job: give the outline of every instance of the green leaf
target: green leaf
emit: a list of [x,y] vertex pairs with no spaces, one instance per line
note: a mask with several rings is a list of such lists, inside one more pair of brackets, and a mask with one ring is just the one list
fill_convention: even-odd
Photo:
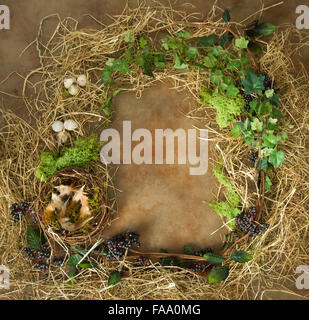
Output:
[[263,35],[265,36],[273,34],[276,31],[277,27],[269,23],[264,23],[260,24],[252,30],[257,34],[259,35]]
[[38,228],[34,228],[30,226],[31,227],[28,227],[26,235],[28,245],[33,249],[38,250],[42,249],[41,248],[41,236],[40,231]]
[[264,159],[260,159],[257,164],[257,169],[260,170],[262,169],[266,172],[269,166],[268,163],[268,161]]
[[224,47],[226,44],[234,38],[234,35],[230,33],[226,33],[228,34],[225,34],[221,37],[220,42],[220,46]]
[[263,122],[258,119],[259,118],[254,117],[252,122],[251,123],[251,129],[258,132],[262,132],[263,130]]
[[281,107],[282,106],[280,102],[279,98],[277,94],[273,94],[273,96],[269,99],[270,103],[278,107]]
[[207,261],[211,263],[217,264],[221,263],[225,261],[225,259],[222,255],[211,253],[205,253],[207,254],[203,255],[203,258]]
[[259,54],[263,54],[263,51],[261,47],[254,42],[250,41],[248,45],[249,50],[252,52]]
[[284,117],[280,110],[278,110],[274,108],[272,110],[272,116],[279,120],[280,119],[282,119]]
[[193,255],[194,254],[194,250],[191,246],[185,245],[184,248],[184,252],[189,255]]
[[191,60],[196,60],[198,57],[198,49],[194,47],[189,47],[186,51],[186,56]]
[[208,54],[203,60],[205,66],[209,68],[213,69],[217,67],[219,63],[216,57],[211,54]]
[[223,16],[222,17],[224,22],[229,22],[230,20],[230,14],[228,9],[225,9],[223,13]]
[[103,82],[105,85],[109,85],[113,83],[114,80],[112,76],[112,72],[109,70],[103,70],[102,78]]
[[82,263],[78,265],[79,268],[84,269],[92,268],[94,266],[90,263]]
[[265,191],[269,191],[271,189],[272,183],[269,177],[267,176],[266,175],[265,182]]
[[210,78],[212,83],[216,85],[220,85],[221,81],[222,83],[223,78],[223,74],[221,70],[216,70],[216,72],[211,74]]
[[235,46],[238,48],[242,49],[246,49],[248,46],[249,41],[244,38],[245,37],[241,37],[241,38],[235,40]]
[[174,35],[179,38],[185,39],[189,39],[190,37],[190,33],[188,32],[177,32],[179,33],[175,33]]
[[243,78],[242,83],[245,89],[245,93],[247,94],[251,94],[254,92],[258,93],[265,89],[264,82],[265,76],[258,76],[255,74],[250,70],[248,70],[246,79],[244,79]]
[[78,253],[71,255],[68,260],[67,265],[74,267],[78,265],[78,264],[81,260],[83,257],[84,256],[79,253]]
[[197,41],[201,47],[206,48],[212,46],[218,42],[219,38],[215,35],[208,35],[210,36],[205,36],[197,39]]
[[277,137],[273,134],[268,134],[270,135],[263,135],[262,137],[263,143],[264,141],[263,146],[264,146],[268,148],[273,148],[278,142],[278,141]]
[[238,251],[234,251],[231,256],[231,260],[232,260],[236,262],[243,263],[247,262],[253,259],[253,257],[248,253],[244,251],[240,250]]
[[68,277],[71,278],[75,277],[78,273],[78,271],[76,267],[77,266],[73,266],[69,272],[68,273]]
[[242,133],[241,126],[236,124],[235,124],[232,129],[231,132],[230,136],[236,138],[238,138]]
[[274,89],[268,89],[270,90],[266,90],[265,93],[266,97],[268,98],[272,98],[274,94]]
[[120,71],[122,75],[129,73],[130,73],[131,70],[129,69],[127,61],[124,59],[116,59],[115,61],[114,59],[113,65],[112,67],[114,71]]
[[147,46],[148,42],[147,40],[146,40],[142,37],[140,37],[139,40],[140,48],[143,49]]
[[212,269],[208,277],[208,283],[210,284],[217,283],[223,281],[228,277],[229,273],[229,268],[226,266],[216,266],[216,267]]
[[180,58],[176,53],[175,57],[175,61],[174,68],[177,69],[182,69],[180,70],[186,69],[188,68],[188,64],[186,63],[182,63]]
[[239,91],[239,90],[234,84],[230,84],[227,88],[226,91],[226,95],[229,97],[236,97],[238,95]]
[[165,58],[163,54],[161,54],[159,55],[154,57],[154,63],[155,67],[161,68],[165,68]]
[[134,41],[134,36],[131,30],[127,32],[124,37],[124,41],[127,43],[133,43]]
[[270,154],[268,162],[269,161],[275,168],[278,168],[285,160],[285,153],[282,151],[274,151]]
[[108,285],[110,286],[114,286],[118,284],[121,280],[121,275],[118,271],[114,271],[109,277],[108,281]]

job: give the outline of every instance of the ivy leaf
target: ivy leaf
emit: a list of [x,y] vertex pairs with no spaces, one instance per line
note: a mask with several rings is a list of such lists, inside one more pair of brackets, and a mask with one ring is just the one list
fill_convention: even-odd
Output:
[[41,237],[40,230],[37,228],[29,227],[27,230],[26,236],[28,245],[33,249],[37,250],[41,250]]
[[191,60],[196,60],[198,57],[198,49],[194,47],[189,47],[186,51],[186,56]]
[[272,116],[279,120],[280,119],[282,119],[284,117],[280,110],[278,110],[274,108],[272,110]]
[[216,70],[216,72],[211,74],[210,78],[212,83],[216,85],[220,85],[221,81],[222,83],[223,78],[223,74],[221,70]]
[[246,49],[248,47],[249,41],[247,40],[243,37],[240,38],[235,40],[235,46],[238,48],[242,49]]
[[268,134],[270,135],[263,135],[262,137],[263,143],[264,141],[263,146],[269,148],[273,148],[278,142],[278,141],[277,137],[273,134]]
[[190,33],[188,32],[177,32],[179,33],[175,33],[174,35],[179,38],[185,39],[189,39],[190,37]]
[[225,9],[223,13],[223,16],[222,17],[224,22],[229,22],[230,20],[230,14],[228,9]]
[[134,41],[134,36],[131,30],[127,32],[124,37],[124,41],[127,43],[133,43]]
[[155,67],[162,68],[166,67],[165,66],[165,59],[164,55],[160,54],[160,55],[154,57],[154,63]]
[[118,284],[121,280],[121,275],[118,271],[114,271],[109,277],[108,281],[108,285],[113,287]]
[[268,98],[272,98],[274,94],[274,89],[270,89],[265,91],[265,96]]
[[208,54],[203,60],[205,66],[209,68],[214,69],[218,66],[218,62],[217,58],[213,55],[212,54]]
[[191,246],[185,245],[184,248],[184,252],[189,255],[193,255],[194,254],[194,250]]
[[220,40],[220,46],[224,47],[226,44],[234,38],[234,35],[229,32],[229,33],[223,35]]
[[269,177],[267,176],[266,175],[265,182],[265,191],[270,191],[272,184],[272,183]]
[[282,106],[279,100],[279,98],[277,94],[273,94],[273,95],[269,100],[271,103],[277,107],[281,107]]
[[263,130],[263,122],[258,119],[259,118],[254,117],[252,122],[251,123],[251,129],[258,132],[262,132]]
[[197,39],[197,41],[201,47],[206,48],[212,46],[218,42],[219,38],[215,35],[208,35],[210,36],[205,36]]
[[249,50],[252,52],[259,54],[263,54],[263,51],[261,47],[254,42],[250,41],[248,45]]
[[79,253],[78,253],[71,255],[67,262],[67,265],[74,267],[76,267],[83,257],[84,256]]
[[176,53],[175,57],[175,61],[174,68],[177,69],[186,69],[188,68],[188,64],[186,63],[182,63],[180,58]]
[[260,170],[262,169],[263,170],[266,172],[269,166],[268,163],[269,162],[265,159],[260,159],[257,164],[257,169]]
[[131,70],[129,69],[127,61],[124,59],[116,59],[115,61],[114,59],[113,65],[112,67],[114,71],[120,71],[122,75],[129,73],[130,73]]
[[103,82],[105,85],[109,85],[113,83],[114,80],[112,76],[112,72],[109,70],[103,70],[102,78]]
[[216,266],[216,267],[212,269],[208,277],[208,283],[211,284],[220,282],[224,280],[228,277],[229,273],[229,268],[225,266]]
[[254,92],[258,93],[265,89],[264,83],[265,77],[266,76],[258,76],[250,70],[248,70],[246,79],[244,79],[243,78],[242,83],[245,89],[245,93],[247,94],[251,94]]
[[263,35],[265,36],[273,34],[276,31],[277,27],[269,23],[264,23],[260,24],[253,29],[253,32],[257,34],[258,35]]
[[221,263],[225,261],[225,259],[222,255],[211,253],[207,253],[203,255],[203,258],[207,261],[211,263],[217,264]]
[[282,151],[277,151],[275,150],[270,154],[269,159],[268,161],[276,168],[278,168],[285,160],[285,153]]
[[234,124],[234,125],[231,131],[230,136],[236,138],[237,138],[242,134],[242,130],[240,125],[238,124]]
[[253,257],[248,253],[244,251],[240,250],[238,251],[234,251],[231,256],[231,260],[232,260],[236,262],[243,263],[247,262],[253,259]]

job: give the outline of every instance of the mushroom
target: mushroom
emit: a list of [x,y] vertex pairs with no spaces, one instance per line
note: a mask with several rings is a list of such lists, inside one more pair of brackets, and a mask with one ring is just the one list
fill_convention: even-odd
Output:
[[81,75],[79,75],[77,79],[77,84],[82,87],[85,87],[87,83],[87,78],[85,74]]
[[67,119],[64,123],[64,128],[69,131],[73,131],[78,128],[78,124],[73,120],[69,119],[68,121]]
[[52,130],[57,133],[62,132],[64,129],[64,123],[61,121],[55,121],[52,126]]
[[64,131],[59,132],[57,135],[57,139],[58,143],[62,144],[66,143],[66,142],[68,139],[70,135],[69,133],[64,130]]
[[72,76],[67,76],[69,77],[65,77],[64,82],[64,86],[67,90],[68,89],[74,84],[75,80]]
[[78,86],[73,84],[73,85],[70,86],[68,90],[69,92],[72,96],[76,96],[79,92],[79,90]]

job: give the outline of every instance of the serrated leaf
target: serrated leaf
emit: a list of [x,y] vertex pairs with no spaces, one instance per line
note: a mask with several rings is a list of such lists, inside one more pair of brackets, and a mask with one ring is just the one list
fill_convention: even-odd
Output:
[[208,35],[210,36],[205,36],[200,38],[199,37],[197,41],[201,47],[206,48],[212,46],[218,42],[219,38],[215,35]]
[[231,137],[238,138],[242,133],[241,127],[242,126],[238,125],[235,124],[232,129],[230,135]]
[[112,84],[114,80],[112,76],[112,72],[109,70],[104,70],[102,76],[103,83],[106,85],[108,85]]
[[186,63],[182,63],[180,58],[176,53],[175,57],[175,61],[174,66],[175,69],[179,69],[181,70],[186,69],[188,68],[188,64]]
[[234,84],[230,84],[226,89],[226,95],[229,97],[236,97],[238,95],[239,91],[239,90]]
[[191,60],[196,60],[198,57],[198,49],[194,47],[189,47],[186,51],[186,56]]
[[133,43],[134,41],[134,36],[131,30],[127,32],[124,37],[124,41],[127,43]]
[[208,277],[208,283],[210,284],[217,283],[223,281],[228,277],[229,273],[229,268],[226,266],[216,266],[216,267],[212,269]]
[[275,168],[278,168],[285,160],[285,153],[282,151],[274,151],[270,154],[268,162],[269,161]]
[[258,93],[265,89],[264,83],[265,77],[266,76],[258,76],[250,70],[248,70],[247,73],[246,79],[241,80],[245,90],[246,95],[247,94],[251,94],[254,92]]
[[270,89],[265,91],[265,96],[268,98],[272,98],[274,94],[274,89]]
[[124,59],[116,59],[115,61],[114,59],[113,65],[112,67],[114,71],[120,71],[122,75],[129,73],[130,73],[131,70],[129,69],[127,61]]
[[194,254],[194,250],[191,246],[185,245],[184,248],[184,252],[189,255],[193,255]]
[[252,31],[258,35],[263,35],[265,36],[273,34],[276,30],[278,28],[270,23],[264,23],[260,24],[256,27]]
[[108,281],[108,285],[110,286],[114,286],[118,284],[121,280],[121,275],[118,271],[114,271],[109,277]]
[[225,261],[225,259],[222,255],[211,253],[207,253],[203,255],[203,258],[207,261],[211,263],[217,264],[221,263]]
[[262,132],[263,130],[263,122],[258,119],[259,118],[254,117],[252,122],[251,123],[251,129],[258,132]]
[[177,32],[179,33],[175,33],[174,35],[179,38],[185,39],[189,39],[190,37],[190,33],[188,32]]
[[218,66],[218,62],[217,58],[212,55],[213,54],[208,54],[208,56],[206,56],[203,60],[205,66],[212,69],[216,68]]
[[273,148],[278,142],[278,141],[277,137],[273,134],[268,134],[270,135],[263,135],[262,138],[263,142],[263,146],[267,147],[268,148]]
[[30,248],[37,250],[40,250],[41,248],[41,239],[40,230],[37,228],[29,227],[26,234],[27,242]]
[[240,38],[235,40],[235,46],[238,48],[242,49],[246,49],[248,47],[249,41],[247,40],[243,37]]
[[74,267],[78,265],[78,264],[81,260],[83,257],[84,256],[79,253],[78,253],[71,255],[68,260],[67,265]]
[[244,251],[240,250],[238,251],[234,251],[231,256],[231,260],[232,260],[236,262],[243,263],[247,262],[253,259],[253,257],[248,253]]
[[146,40],[142,37],[140,37],[139,40],[140,48],[143,49],[147,46],[148,42],[147,40]]
[[229,22],[230,20],[230,14],[228,9],[225,9],[222,16],[224,22]]
[[216,72],[211,74],[210,78],[212,83],[216,85],[220,85],[221,81],[222,83],[223,78],[223,74],[221,70],[216,70]]

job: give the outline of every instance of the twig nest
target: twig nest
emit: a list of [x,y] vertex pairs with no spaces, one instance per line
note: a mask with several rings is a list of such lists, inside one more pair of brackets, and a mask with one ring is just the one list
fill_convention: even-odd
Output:
[[61,144],[62,144],[66,143],[70,135],[69,133],[64,130],[58,133],[56,138],[58,143]]
[[69,76],[67,77],[65,77],[64,82],[64,86],[67,90],[68,89],[75,83],[75,79],[73,77]]
[[55,121],[52,126],[52,130],[57,133],[62,132],[64,129],[64,123],[61,121]]
[[77,79],[77,84],[82,87],[85,87],[87,83],[87,78],[85,74],[81,75],[79,75]]
[[74,96],[78,95],[79,91],[79,89],[77,85],[74,84],[70,86],[68,90],[71,95]]
[[64,128],[69,131],[73,131],[78,128],[78,124],[73,120],[69,119],[68,121],[67,119],[64,123]]

